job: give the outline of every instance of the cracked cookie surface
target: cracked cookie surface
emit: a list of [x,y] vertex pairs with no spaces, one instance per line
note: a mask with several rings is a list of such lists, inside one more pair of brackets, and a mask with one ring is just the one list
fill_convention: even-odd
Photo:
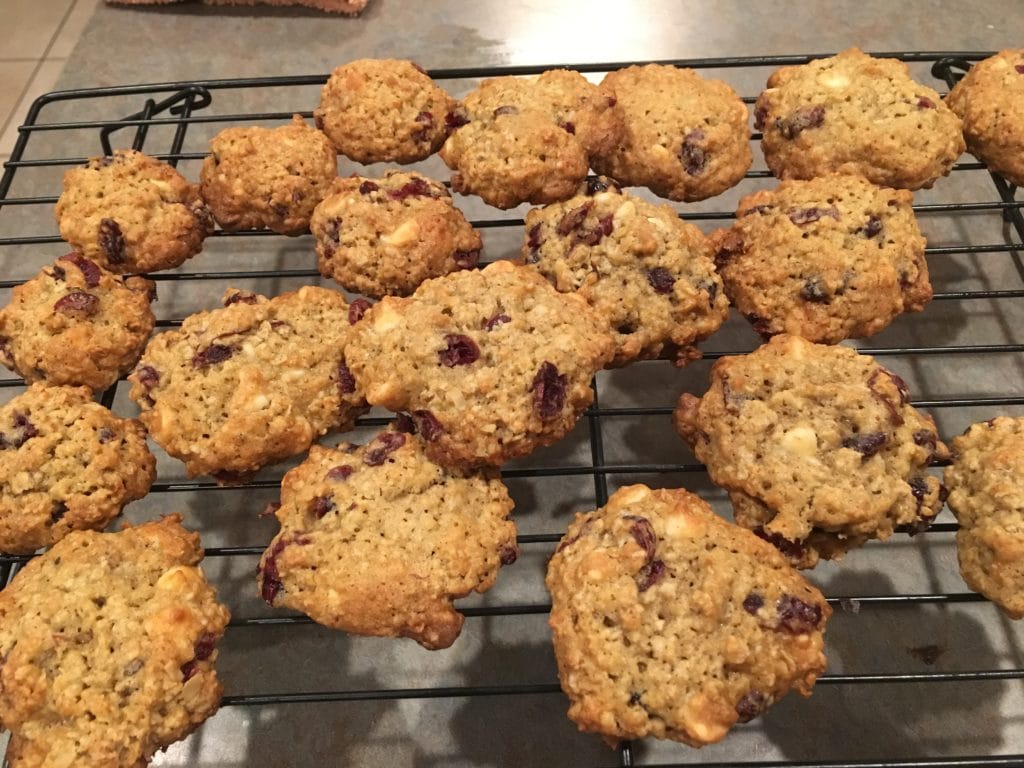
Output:
[[572,429],[584,409],[593,401],[590,378],[612,358],[614,346],[605,323],[579,295],[558,293],[541,275],[529,268],[500,260],[481,270],[464,271],[427,281],[409,298],[387,297],[366,312],[347,350],[347,360],[371,404],[412,413],[424,438],[428,457],[447,466],[497,465],[559,439]]
[[203,556],[198,535],[180,527],[181,515],[173,515],[116,533],[75,532],[26,565],[0,595],[0,724],[13,732],[6,756],[12,768],[88,765],[98,768],[138,768],[147,764],[156,751],[186,736],[217,710],[223,690],[214,670],[218,643],[230,618],[198,566]]
[[446,117],[456,109],[456,102],[412,61],[392,59],[360,59],[340,66],[333,71],[322,90],[320,102],[314,113],[316,124],[327,136],[341,154],[359,163],[391,162],[409,163],[424,159],[439,149],[447,136]]
[[[441,468],[426,457],[421,439],[413,433],[391,429],[379,433],[365,445],[313,446],[306,461],[287,473],[282,483],[281,505],[275,513],[282,527],[260,559],[260,593],[269,604],[301,610],[321,624],[357,634],[411,638],[430,650],[449,647],[460,633],[464,618],[452,602],[473,592],[485,592],[495,583],[500,566],[516,559],[515,527],[509,516],[513,504],[496,470],[466,471]],[[403,427],[414,430],[406,417]]]
[[155,441],[171,455],[183,461],[190,476],[210,474],[225,482],[254,472],[262,466],[306,450],[316,438],[331,430],[351,430],[356,417],[365,410],[365,403],[345,363],[345,349],[351,334],[349,306],[337,291],[307,286],[271,299],[248,292],[229,289],[224,295],[224,308],[197,313],[186,318],[179,329],[158,334],[150,342],[132,376],[130,396],[142,410],[140,417]]
[[989,169],[1002,175],[1013,184],[1024,185],[1024,49],[1008,49],[973,65],[969,72],[955,85],[946,98],[946,104],[963,120],[963,131],[968,151],[986,164]]
[[853,47],[833,57],[779,69],[768,79],[768,88],[758,97],[755,109],[755,128],[763,130],[762,147],[768,167],[776,177],[807,179],[833,172],[859,174],[876,184],[913,190],[930,187],[940,177],[948,174],[965,147],[960,121],[934,90],[912,80],[907,65],[895,59],[876,59]]
[[351,177],[335,180],[328,196],[314,211],[312,225],[320,273],[337,281],[348,290],[376,298],[386,295],[409,295],[426,279],[477,266],[483,241],[452,201],[447,189],[441,184],[417,173],[390,171],[382,178]]
[[55,385],[85,385],[96,391],[108,388],[135,365],[155,324],[150,302],[155,298],[155,283],[140,277],[123,278],[108,271],[77,253],[71,253],[41,270],[38,275],[13,289],[10,303],[0,311],[0,361],[30,382],[42,380]]
[[599,733],[609,740],[661,737],[700,746],[721,740],[733,725],[757,717],[792,688],[806,697],[825,666],[822,635],[832,611],[821,593],[788,564],[780,552],[748,531],[722,520],[698,497],[684,490],[652,490],[640,484],[619,489],[602,509],[577,515],[548,564],[546,583],[552,595],[551,626],[562,688],[570,700],[569,716],[582,730]]
[[155,459],[147,448],[145,431],[137,421],[118,417],[92,399],[88,387],[49,386],[37,382],[0,408],[0,552],[29,553],[60,540],[76,529],[103,529],[131,501],[145,497],[155,477]]
[[271,129],[256,126],[228,128],[217,134],[210,142],[210,154],[204,161],[201,171],[200,192],[216,221],[224,230],[260,229],[267,228],[280,234],[297,235],[307,231],[314,208],[327,194],[331,183],[337,176],[336,152],[330,142],[320,131],[308,126],[300,116],[295,115],[291,124]]
[[796,336],[781,334],[748,355],[720,358],[712,368],[710,389],[700,398],[683,393],[673,417],[676,429],[706,466],[712,481],[728,490],[737,523],[756,531],[780,548],[797,567],[813,567],[820,558],[835,559],[870,539],[888,539],[897,527],[926,525],[941,509],[945,494],[938,478],[925,474],[932,461],[948,455],[931,418],[911,407],[905,382],[867,356],[846,347],[815,344]]
[[615,179],[624,185],[649,187],[657,195],[679,201],[699,201],[716,195],[740,182],[752,162],[747,108],[736,92],[723,81],[702,78],[696,71],[667,65],[650,64],[641,66],[634,65],[608,74],[601,84],[614,92],[624,116],[623,138],[609,151],[592,158],[594,169]]
[[957,536],[957,551],[961,573],[970,588],[993,601],[1011,618],[1024,619],[1024,479],[1024,418],[999,417],[986,422],[972,425],[965,433],[952,441],[953,463],[944,471],[944,481],[949,490],[949,505],[956,515],[960,526]]
[[204,238],[213,231],[214,223],[210,212],[200,198],[197,185],[191,184],[170,165],[133,150],[117,150],[113,156],[93,158],[83,167],[69,169],[64,176],[62,193],[56,205],[55,214],[62,238],[85,256],[116,273],[149,272],[174,268],[201,251]]
[[681,364],[701,355],[694,345],[718,329],[727,317],[728,303],[712,262],[710,244],[698,228],[680,220],[672,207],[655,205],[619,191],[612,182],[601,178],[589,181],[575,198],[528,212],[526,219],[526,237],[520,261],[535,268],[562,293],[578,292],[609,324],[617,346],[612,365],[624,365],[634,360],[655,357],[664,353]]
[[785,332],[818,342],[836,343],[844,339],[871,336],[887,327],[901,312],[921,311],[933,295],[923,250],[926,246],[912,210],[913,196],[909,191],[878,187],[857,176],[833,174],[814,179],[783,181],[776,189],[759,191],[739,200],[736,224],[711,236],[718,269],[730,300],[763,337]]

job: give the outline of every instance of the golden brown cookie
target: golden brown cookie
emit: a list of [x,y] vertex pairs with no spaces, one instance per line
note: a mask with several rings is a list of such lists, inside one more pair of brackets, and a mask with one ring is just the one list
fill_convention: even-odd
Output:
[[647,186],[658,195],[674,200],[697,201],[719,194],[740,181],[752,163],[747,109],[736,92],[723,81],[703,79],[695,70],[666,65],[631,66],[608,74],[601,84],[614,93],[623,112],[625,125],[624,137],[609,151],[592,158],[592,165],[597,172],[608,175],[625,186]]
[[970,71],[955,85],[946,98],[946,105],[963,120],[963,131],[967,149],[993,171],[1000,174],[1015,185],[1024,185],[1024,49],[1008,49],[973,65]]
[[698,228],[680,220],[672,207],[655,205],[621,192],[611,181],[599,177],[584,185],[576,197],[528,212],[521,261],[538,269],[561,293],[577,292],[607,321],[616,341],[616,353],[611,365],[621,366],[635,360],[666,354],[681,364],[701,355],[694,345],[718,329],[727,317],[728,304],[713,265],[710,244]]
[[58,387],[37,383],[0,407],[0,552],[27,553],[59,541],[75,529],[102,530],[130,502],[146,495],[155,477],[155,460],[146,445],[145,429],[135,420],[121,419],[93,400],[88,387]]
[[789,332],[815,342],[836,343],[844,339],[871,336],[887,327],[902,312],[921,311],[933,295],[924,254],[925,244],[912,209],[913,195],[909,191],[878,187],[855,175],[830,174],[811,180],[786,180],[773,190],[761,190],[740,200],[735,225],[712,235],[717,265],[730,300],[763,337]]
[[748,531],[723,521],[698,497],[684,490],[652,490],[640,484],[619,489],[600,510],[578,515],[549,562],[546,583],[552,595],[551,627],[562,687],[570,701],[569,716],[582,730],[599,733],[611,741],[654,736],[700,746],[721,740],[733,725],[756,717],[792,689],[807,697],[824,668],[823,633],[831,611],[822,594],[788,564],[777,550]]
[[456,102],[412,61],[389,59],[361,59],[336,67],[323,88],[319,105],[314,112],[315,123],[328,137],[340,153],[357,162],[364,163],[386,162],[409,163],[426,158],[439,149],[447,134],[447,116],[456,110]]
[[281,234],[298,235],[307,230],[314,209],[327,194],[331,183],[337,176],[336,153],[329,140],[319,131],[308,126],[299,115],[295,115],[291,124],[271,129],[253,126],[226,128],[210,141],[210,154],[202,165],[200,193],[218,223],[224,230],[258,229],[267,228]]
[[141,277],[123,278],[105,270],[76,252],[62,257],[54,264],[42,269],[38,276],[13,289],[11,302],[0,311],[0,361],[30,382],[42,380],[55,385],[84,385],[96,390],[106,389],[134,366],[156,322],[149,304],[156,296],[154,283]]
[[224,308],[194,314],[183,321],[180,329],[158,334],[150,342],[130,379],[132,386],[130,396],[142,410],[140,417],[155,441],[171,455],[184,461],[189,475],[211,474],[224,483],[256,471],[265,465],[305,451],[316,438],[331,430],[352,429],[355,418],[365,410],[365,404],[344,359],[354,317],[340,293],[317,287],[307,286],[271,299],[248,292],[229,289],[224,295]]
[[70,169],[64,174],[63,189],[55,210],[61,237],[84,255],[116,273],[147,272],[169,269],[178,266],[201,250],[203,241],[214,229],[213,218],[199,196],[198,187],[189,183],[172,166],[133,150],[117,150],[113,156],[93,158],[83,167]]
[[26,565],[0,595],[0,726],[13,732],[6,756],[11,768],[90,766],[98,768],[138,768],[147,764],[155,752],[186,736],[218,709],[222,688],[214,669],[218,643],[230,618],[198,566],[203,556],[198,535],[180,527],[181,515],[174,515],[116,533],[75,532]]
[[348,364],[371,404],[411,412],[426,443],[427,456],[445,466],[497,465],[555,441],[569,432],[592,399],[591,377],[611,359],[614,345],[605,323],[580,296],[559,293],[535,270],[500,260],[481,270],[468,270],[424,282],[410,298],[387,297],[364,314],[347,349]]
[[768,88],[758,97],[755,110],[755,127],[763,132],[762,147],[768,167],[780,179],[808,179],[834,172],[859,174],[876,184],[913,190],[931,186],[937,178],[948,174],[965,147],[959,118],[945,105],[935,91],[911,79],[907,65],[895,59],[876,59],[853,47],[833,57],[815,60],[805,65],[781,67],[768,79]]
[[464,618],[452,602],[473,592],[485,593],[494,583],[501,565],[516,561],[515,527],[509,516],[513,503],[496,470],[470,471],[443,469],[426,457],[421,439],[413,432],[412,421],[405,417],[402,426],[411,431],[383,430],[363,446],[344,444],[335,449],[313,446],[307,460],[284,476],[277,516],[282,528],[263,555],[260,566],[260,594],[270,604],[304,611],[320,624],[363,635],[412,638],[428,649],[447,648],[460,633]]
[[949,505],[956,515],[960,525],[957,537],[957,550],[961,572],[969,587],[993,601],[1012,619],[1024,619],[1024,418],[999,417],[973,426],[952,441],[953,463],[945,469],[944,481],[949,491]]
[[674,415],[675,427],[707,468],[712,481],[728,490],[738,524],[754,530],[780,548],[798,568],[814,567],[819,558],[839,559],[846,551],[873,539],[888,539],[898,526],[924,525],[940,511],[945,496],[938,478],[925,474],[933,459],[948,455],[931,418],[911,407],[904,380],[877,364],[873,358],[846,347],[814,344],[796,336],[781,334],[748,355],[720,358],[711,369],[711,386],[701,399],[683,393]]
[[383,178],[350,177],[336,180],[328,196],[314,211],[312,225],[320,273],[336,281],[350,291],[377,298],[387,295],[409,295],[425,279],[476,266],[480,257],[482,242],[480,236],[452,203],[451,196],[442,184],[416,173],[388,171]]

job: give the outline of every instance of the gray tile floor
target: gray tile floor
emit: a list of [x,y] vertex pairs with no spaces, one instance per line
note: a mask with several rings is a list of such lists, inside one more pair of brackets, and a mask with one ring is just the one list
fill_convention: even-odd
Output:
[[[430,67],[835,51],[854,42],[869,50],[987,50],[1008,46],[1021,37],[1021,14],[1006,2],[780,2],[629,2],[602,0],[407,3],[375,0],[360,20],[327,17],[305,10],[220,9],[189,5],[158,9],[93,7],[76,44],[64,50],[56,26],[20,72],[42,71],[48,51],[67,59],[56,86],[78,87],[197,78],[319,73],[357,56],[407,55]],[[617,764],[619,758],[593,737],[577,733],[564,716],[565,700],[556,694],[503,697],[406,698],[369,702],[225,707],[195,735],[157,758],[157,765],[232,768],[239,766],[585,766]],[[1024,690],[1019,679],[959,683],[897,684],[821,684],[810,701],[787,698],[761,720],[738,729],[723,743],[697,752],[675,744],[637,745],[635,764],[803,760],[906,759],[1024,752]],[[544,615],[470,617],[463,636],[448,652],[428,653],[408,642],[346,637],[314,626],[232,628],[224,642],[218,664],[229,694],[552,683],[556,678]],[[1022,667],[1022,631],[984,602],[891,606],[868,602],[837,611],[827,638],[831,674],[990,670]],[[949,533],[872,545],[812,574],[830,596],[963,593]],[[1020,300],[936,300],[925,312],[903,318],[867,345],[872,348],[1021,343]],[[961,356],[893,353],[884,358],[922,400],[1023,394],[1021,355],[998,352]],[[263,544],[274,534],[274,523],[254,516],[275,495],[273,490],[157,493],[129,508],[129,520],[181,508],[207,547]],[[595,504],[594,480],[584,471],[576,475],[510,480],[521,534],[560,532],[573,512]],[[602,407],[671,406],[681,391],[703,391],[709,363],[703,360],[681,371],[653,362],[601,375]],[[309,238],[218,237],[180,272],[312,267]],[[662,415],[601,419],[608,463],[680,464],[692,461]],[[1022,287],[1021,274],[1008,254],[955,252],[930,258],[935,288],[939,292]],[[488,596],[465,601],[478,607],[544,603],[543,565],[551,545],[529,545]],[[996,244],[1013,239],[1000,217],[990,211],[965,215],[921,214],[929,245]],[[274,615],[253,596],[253,558],[210,558],[205,567],[237,618]],[[208,113],[308,110],[316,103],[316,87],[217,93]],[[161,283],[158,314],[167,320],[214,305],[228,280]],[[993,185],[982,171],[960,171],[917,197],[918,203],[993,201]],[[570,437],[516,467],[588,467],[590,459],[589,429],[584,422]],[[47,106],[41,120],[115,118],[140,108],[136,97]],[[33,135],[26,152],[37,159],[97,152],[95,131]],[[701,473],[610,474],[610,489],[631,482],[690,487],[727,513],[727,503]],[[47,205],[0,208],[0,237],[56,233]],[[0,266],[6,279],[24,279],[63,250],[62,244],[0,248]],[[62,167],[19,170],[11,195],[56,194]],[[705,346],[710,352],[749,349],[757,342],[744,322],[735,317]],[[994,409],[935,407],[941,433],[952,436]],[[520,227],[485,230],[487,257],[509,256],[519,247]],[[770,70],[725,69],[715,72],[747,95],[757,94]],[[721,197],[685,211],[730,211],[739,195],[771,182],[753,178]],[[189,130],[184,151],[201,153],[218,124],[195,124]],[[277,294],[303,280],[258,280],[241,275],[232,283]],[[160,454],[160,481],[182,480],[181,465]],[[498,214],[462,197],[457,202],[473,218],[518,215]],[[943,650],[933,667],[909,651],[930,644]],[[84,0],[51,0],[64,8],[65,30]],[[146,144],[150,152],[167,149],[169,135],[153,130]],[[122,414],[135,413],[121,386],[113,407]],[[448,174],[436,157],[421,167],[441,179]],[[14,125],[28,108],[21,87]],[[186,160],[181,171],[194,179],[199,164]],[[914,72],[928,82],[926,66]]]

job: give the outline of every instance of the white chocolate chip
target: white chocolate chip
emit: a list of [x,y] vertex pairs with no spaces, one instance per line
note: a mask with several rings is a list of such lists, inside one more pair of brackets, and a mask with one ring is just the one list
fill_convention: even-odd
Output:
[[814,456],[817,452],[817,433],[807,425],[799,425],[783,433],[780,442],[783,448],[792,453],[806,457]]
[[417,220],[413,219],[404,223],[394,231],[388,235],[383,236],[381,240],[384,244],[399,246],[407,245],[418,239],[419,235],[419,226]]

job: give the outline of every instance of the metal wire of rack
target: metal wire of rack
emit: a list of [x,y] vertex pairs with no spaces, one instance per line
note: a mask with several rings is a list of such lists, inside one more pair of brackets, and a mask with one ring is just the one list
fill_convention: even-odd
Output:
[[[131,146],[175,165],[185,160],[200,160],[204,153],[183,151],[189,129],[200,124],[233,125],[290,119],[292,111],[204,113],[222,94],[244,90],[321,85],[325,75],[166,83],[54,92],[40,97],[30,109],[0,183],[0,210],[39,207],[38,219],[46,218],[57,194],[10,195],[19,173],[35,168],[65,168],[85,162],[87,153],[26,158],[31,139],[42,134],[70,134],[81,131],[99,132],[99,147],[89,147],[89,153],[112,151],[111,137],[131,134]],[[505,479],[567,476],[592,477],[594,499],[602,506],[608,498],[608,479],[613,476],[704,472],[697,463],[627,463],[608,460],[603,439],[605,422],[612,417],[667,417],[670,406],[603,406],[594,380],[595,401],[584,417],[589,427],[590,462],[504,469]],[[222,707],[427,699],[551,695],[560,692],[557,680],[548,683],[277,692],[226,695]],[[1013,187],[993,175],[997,199],[974,202],[944,202],[914,205],[918,214],[998,213],[1007,224],[1002,242],[956,244],[926,249],[930,259],[954,255],[999,254],[1012,260],[1023,283],[1024,269],[1017,252],[1024,239],[1024,217]],[[974,755],[885,760],[851,760],[703,763],[714,768],[745,766],[820,768],[952,768],[956,766],[1024,766],[1024,754],[1011,755]],[[987,670],[827,674],[819,680],[819,686],[909,685],[975,682],[1024,679],[1024,665]],[[41,121],[41,115],[48,106],[109,97],[136,97],[145,101],[142,110],[120,119]],[[980,596],[966,592],[937,591],[933,593],[831,597],[828,602],[840,608],[854,600],[859,607],[902,607],[985,602]],[[278,267],[253,270],[193,270],[189,264],[178,270],[149,276],[156,281],[216,281],[261,278],[314,278],[316,269]],[[1023,353],[1024,343],[871,347],[871,355],[916,358]],[[991,54],[952,52],[905,52],[877,54],[930,65],[933,76],[949,87],[976,61]],[[818,56],[744,57],[658,62],[699,69],[744,69],[804,63]],[[924,409],[1024,406],[1024,392],[982,397],[973,396],[918,399],[913,404]],[[468,80],[501,75],[533,75],[558,65],[432,70],[434,80]],[[937,291],[935,301],[1010,301],[1024,297],[1024,287]],[[468,617],[544,615],[550,608],[545,602],[473,606],[460,609]],[[235,617],[230,624],[231,634],[264,627],[296,626],[312,623],[304,616]],[[205,480],[158,481],[151,490],[155,494],[186,492],[215,493],[226,489]],[[0,236],[0,259],[6,274],[11,261],[4,259],[5,249],[61,242],[56,234]],[[251,558],[261,554],[265,545],[207,547],[209,558]],[[30,556],[0,555],[0,588],[6,586]],[[685,211],[680,214],[683,219],[701,222],[729,221],[733,213],[721,210]],[[519,535],[520,546],[550,546],[559,540],[561,531]],[[480,229],[522,227],[522,218],[482,218],[471,222]],[[227,490],[244,492],[275,489],[280,478],[250,480]],[[565,66],[586,73],[602,73],[630,65],[632,61]],[[157,151],[149,137],[156,128],[174,132],[165,151]],[[626,743],[617,750],[618,766],[637,766],[633,745]],[[266,231],[229,233],[218,230],[214,238],[278,237]],[[109,407],[126,385],[120,381],[100,398]],[[983,170],[980,162],[958,162],[953,173]],[[954,532],[956,523],[934,523],[926,534]],[[732,349],[704,353],[707,360],[750,350]],[[164,329],[180,325],[180,318],[161,317],[156,325]],[[22,281],[2,274],[0,290],[8,290]],[[386,417],[362,418],[362,427],[386,424]],[[23,380],[3,377],[0,388],[22,387]],[[767,170],[750,171],[747,178],[771,178]],[[667,768],[684,762],[642,763]]]

